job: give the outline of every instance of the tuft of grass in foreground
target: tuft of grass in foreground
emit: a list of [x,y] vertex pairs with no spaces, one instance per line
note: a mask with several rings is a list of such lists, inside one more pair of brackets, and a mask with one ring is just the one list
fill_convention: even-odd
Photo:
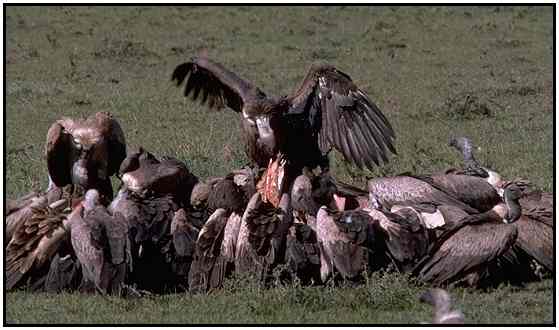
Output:
[[[174,294],[126,300],[121,298],[71,294],[50,295],[16,292],[7,294],[7,305],[6,322],[10,324],[51,324],[62,323],[85,324],[102,324],[106,323],[123,324],[137,323],[148,324],[217,324],[232,323],[265,324],[376,324],[384,323],[415,324],[432,320],[432,310],[430,306],[419,303],[418,298],[426,287],[412,283],[403,275],[374,273],[365,284],[355,285],[303,287],[295,284],[265,288],[244,279],[231,279],[225,283],[225,288],[205,295]],[[532,284],[523,289],[506,285],[483,292],[459,288],[449,290],[456,305],[465,315],[467,323],[531,324],[552,322],[553,297],[548,294],[553,285],[552,279]]]
[[[404,172],[428,173],[461,163],[458,155],[447,146],[450,135],[469,135],[482,149],[477,152],[478,160],[509,178],[523,176],[549,192],[553,186],[553,80],[553,6],[515,7],[426,6],[422,7],[267,7],[164,7],[142,6],[112,7],[76,7],[68,6],[30,7],[6,6],[5,148],[5,197],[15,198],[35,189],[45,189],[48,181],[43,149],[49,124],[63,116],[86,116],[97,111],[111,111],[121,123],[130,147],[142,146],[159,156],[168,154],[186,162],[192,172],[202,178],[221,175],[247,162],[240,140],[238,115],[230,111],[212,112],[182,97],[182,91],[171,84],[170,75],[175,66],[189,59],[200,47],[207,47],[210,56],[271,94],[284,95],[294,90],[313,61],[327,61],[349,74],[387,116],[396,131],[398,155],[391,157],[390,163],[369,173],[343,163],[339,154],[332,152],[332,171],[340,179],[363,187],[367,176],[392,175]],[[8,322],[63,323],[191,323],[206,322],[273,323],[282,322],[415,323],[429,320],[428,310],[416,301],[419,288],[391,277],[376,279],[367,286],[354,288],[275,288],[263,291],[253,287],[217,292],[209,296],[170,295],[134,301],[81,295],[46,295],[17,292],[7,294],[6,314]],[[519,289],[504,287],[487,292],[451,291],[471,323],[540,323],[552,319],[552,282],[548,280]]]

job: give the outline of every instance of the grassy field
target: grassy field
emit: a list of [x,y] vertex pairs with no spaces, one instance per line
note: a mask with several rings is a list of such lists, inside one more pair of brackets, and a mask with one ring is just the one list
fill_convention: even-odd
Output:
[[[313,61],[326,61],[346,72],[378,104],[396,129],[398,155],[387,165],[372,172],[359,170],[341,162],[340,154],[333,154],[333,170],[340,179],[363,186],[367,176],[390,175],[407,171],[427,173],[459,164],[460,159],[447,145],[450,135],[468,135],[481,147],[477,158],[508,178],[525,177],[549,192],[553,189],[553,62],[553,7],[117,7],[11,7],[6,7],[5,154],[5,197],[16,197],[34,189],[45,189],[48,180],[43,150],[48,125],[62,116],[85,116],[97,111],[111,111],[123,125],[129,146],[142,146],[158,155],[172,155],[184,161],[197,176],[221,175],[248,162],[239,141],[238,115],[230,111],[211,113],[182,97],[182,91],[170,83],[172,69],[206,46],[211,56],[273,95],[290,94]],[[416,302],[422,288],[401,277],[374,275],[367,285],[355,288],[303,288],[292,286],[265,290],[249,285],[232,284],[228,289],[206,296],[173,295],[129,301],[111,298],[70,295],[47,296],[19,292],[6,294],[6,323],[415,323],[429,320],[428,309]],[[541,323],[553,320],[553,279],[519,288],[505,286],[488,292],[450,290],[470,323]]]

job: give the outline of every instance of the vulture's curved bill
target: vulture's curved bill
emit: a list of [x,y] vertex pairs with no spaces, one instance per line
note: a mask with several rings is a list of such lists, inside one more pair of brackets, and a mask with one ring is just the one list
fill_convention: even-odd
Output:
[[130,242],[128,236],[128,225],[121,213],[110,214],[106,208],[101,204],[99,193],[95,190],[88,190],[81,205],[75,208],[69,216],[71,223],[71,240],[72,246],[81,266],[84,285],[83,290],[91,288],[103,294],[115,294],[119,295],[123,293],[122,289],[128,272],[133,268]]
[[389,152],[396,153],[393,143],[395,136],[392,126],[380,110],[359,87],[355,85],[349,76],[330,65],[312,65],[300,85],[291,95],[279,98],[269,97],[257,87],[228,70],[219,63],[214,62],[202,55],[194,58],[190,61],[177,66],[173,72],[172,79],[178,86],[185,82],[184,94],[207,104],[210,109],[220,109],[226,107],[242,114],[241,118],[247,156],[260,167],[266,167],[270,159],[274,158],[281,151],[296,169],[305,167],[313,168],[317,166],[328,167],[327,155],[333,147],[344,155],[345,159],[361,168],[365,167],[371,169],[376,165],[387,162]]
[[288,229],[292,222],[291,209],[286,209],[285,205],[289,203],[289,199],[282,198],[279,208],[274,207],[271,203],[263,201],[261,194],[257,192],[251,198],[242,217],[236,246],[235,265],[235,272],[239,274],[243,274],[247,273],[255,276],[260,280],[266,280],[271,271],[275,265],[284,261],[284,244]]
[[316,222],[317,232],[317,236],[320,250],[321,264],[320,272],[322,282],[324,282],[333,275],[336,270],[345,279],[354,280],[359,279],[363,272],[368,271],[369,265],[369,250],[373,233],[372,220],[368,214],[362,210],[346,211],[342,212],[336,211],[332,211],[323,206],[319,209]]
[[431,246],[425,257],[418,263],[413,271],[421,281],[427,282],[437,286],[453,284],[465,284],[471,286],[482,286],[496,279],[491,278],[493,272],[498,271],[511,248],[517,242],[518,234],[516,223],[520,216],[520,209],[518,204],[519,192],[515,187],[508,187],[505,191],[505,203],[485,213],[470,215],[460,220],[444,225],[444,231]]
[[179,204],[188,204],[190,200],[190,195],[193,188],[198,182],[198,178],[190,172],[184,163],[172,157],[164,156],[158,159],[152,154],[140,147],[139,151],[130,153],[123,162],[119,172],[125,189],[135,193],[140,193],[145,191],[149,191],[158,195],[172,195]]
[[483,166],[475,159],[473,150],[476,148],[468,137],[456,137],[450,139],[449,146],[453,147],[462,154],[464,163],[464,170],[458,170],[452,169],[447,171],[448,173],[461,174],[479,177],[483,179],[493,186],[496,189],[504,188],[503,187],[504,182],[500,174]]
[[98,112],[85,119],[76,120],[69,118],[63,118],[52,124],[48,131],[45,151],[49,176],[52,183],[58,187],[63,187],[69,184],[77,185],[85,191],[89,189],[98,189],[107,203],[112,199],[113,193],[110,180],[110,176],[117,173],[122,161],[126,156],[126,144],[124,134],[118,121],[108,112]]
[[286,242],[286,253],[285,260],[292,278],[296,278],[300,280],[303,285],[311,284],[320,282],[320,251],[316,232],[308,225],[304,223],[299,223],[295,222],[289,229]]
[[372,209],[364,209],[371,218],[370,222],[375,230],[375,237],[377,249],[386,251],[389,255],[389,259],[393,262],[399,271],[410,271],[423,256],[427,253],[429,245],[429,237],[428,230],[416,211],[409,207],[405,207],[389,212]]
[[69,223],[67,219],[67,213],[61,211],[64,200],[58,201],[51,205],[47,204],[46,196],[40,196],[29,205],[9,216],[14,219],[7,219],[8,224],[7,233],[11,238],[6,248],[6,290],[11,290],[29,284],[32,288],[36,282],[47,274],[52,259],[58,251],[69,244]]
[[377,209],[384,208],[389,210],[393,205],[416,205],[421,204],[450,205],[464,210],[470,214],[480,213],[476,209],[459,200],[446,192],[420,178],[404,175],[392,177],[375,178],[368,180],[369,201],[371,204],[371,208]]
[[419,300],[424,303],[426,303],[434,307],[434,316],[431,324],[464,324],[464,316],[461,311],[456,309],[452,309],[452,303],[451,298],[449,294],[446,290],[438,288],[434,288],[426,291],[420,296]]

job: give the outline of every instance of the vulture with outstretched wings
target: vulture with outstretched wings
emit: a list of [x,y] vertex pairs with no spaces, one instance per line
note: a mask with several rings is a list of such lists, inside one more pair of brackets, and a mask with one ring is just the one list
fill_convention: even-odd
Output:
[[341,152],[346,160],[360,167],[372,169],[376,165],[387,162],[389,152],[396,153],[393,143],[395,136],[392,126],[382,112],[352,80],[349,76],[331,65],[321,64],[313,64],[299,87],[292,95],[281,97],[269,97],[257,87],[228,70],[220,64],[212,61],[204,56],[198,56],[176,67],[171,78],[179,85],[186,81],[184,95],[191,96],[193,100],[200,98],[202,104],[207,103],[209,108],[220,109],[226,107],[242,114],[242,122],[246,151],[250,159],[260,167],[266,167],[270,159],[274,158],[278,152],[285,154],[294,168],[314,167],[328,168],[327,154],[333,147]]

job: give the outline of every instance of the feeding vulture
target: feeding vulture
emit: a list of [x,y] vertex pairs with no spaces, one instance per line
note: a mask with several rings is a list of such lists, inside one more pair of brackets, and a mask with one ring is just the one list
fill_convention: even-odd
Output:
[[[492,210],[478,214],[469,215],[458,221],[451,222],[443,226],[444,231],[431,245],[427,254],[415,267],[412,273],[418,276],[419,280],[439,286],[453,284],[466,284],[470,286],[482,286],[500,280],[496,275],[503,275],[502,269],[511,258],[512,248],[517,241],[518,233],[516,222],[521,216],[518,200],[521,194],[517,187],[510,186],[505,189],[504,196],[505,202],[495,206]],[[511,274],[504,274],[505,278]]]
[[126,146],[124,134],[118,121],[108,112],[98,112],[85,119],[76,120],[69,118],[64,118],[56,121],[49,129],[47,134],[46,155],[49,178],[49,190],[60,188],[72,184],[83,189],[82,193],[89,189],[97,189],[101,194],[105,203],[108,204],[112,198],[113,194],[110,177],[118,172],[120,164],[126,156]]
[[[159,292],[170,290],[185,290],[187,286],[188,269],[192,258],[194,240],[197,230],[189,221],[188,217],[179,213],[181,208],[188,206],[192,189],[198,178],[191,174],[185,164],[171,157],[163,157],[159,160],[152,154],[141,148],[136,152],[132,152],[122,164],[120,171],[123,185],[109,207],[111,213],[120,212],[129,224],[129,234],[134,267],[129,278],[131,283],[135,284],[138,289]],[[156,275],[152,274],[155,268],[157,271]]]
[[85,291],[90,290],[105,294],[122,294],[127,273],[132,269],[132,262],[128,232],[128,224],[123,216],[119,213],[110,214],[106,208],[101,204],[99,193],[95,190],[91,189],[86,192],[84,201],[73,210],[69,217],[71,224],[70,234],[72,247],[80,263],[83,276],[83,285],[81,289]]
[[320,166],[324,169],[328,167],[327,153],[333,148],[341,152],[346,160],[361,168],[365,167],[370,169],[383,162],[387,163],[389,151],[396,153],[393,143],[395,135],[390,123],[381,111],[351,79],[347,74],[330,65],[322,64],[312,65],[300,85],[291,95],[282,97],[270,97],[247,80],[241,78],[220,64],[202,55],[176,66],[171,78],[179,85],[186,81],[184,92],[185,97],[191,95],[193,100],[200,98],[202,103],[207,103],[209,108],[219,109],[227,107],[241,114],[243,135],[247,154],[253,163],[264,169],[279,151],[285,155],[296,172],[304,167],[313,168]]

